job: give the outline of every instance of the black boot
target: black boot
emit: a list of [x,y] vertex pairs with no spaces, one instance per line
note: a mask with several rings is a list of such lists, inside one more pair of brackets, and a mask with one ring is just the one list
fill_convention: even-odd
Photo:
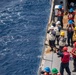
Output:
[[52,46],[50,51],[53,51],[53,47]]
[[73,45],[70,46],[73,47]]
[[70,46],[70,44],[67,45]]
[[76,72],[76,69],[75,69],[71,72]]

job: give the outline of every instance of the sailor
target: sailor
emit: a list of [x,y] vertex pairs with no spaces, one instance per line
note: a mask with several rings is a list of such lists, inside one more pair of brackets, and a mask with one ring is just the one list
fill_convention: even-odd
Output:
[[72,53],[74,64],[73,62],[74,68],[73,72],[76,72],[76,41],[74,44],[73,50],[72,48],[71,55]]
[[41,74],[46,75],[51,75],[51,72],[49,67],[45,67],[43,71],[41,71]]
[[63,48],[66,44],[66,40],[64,31],[62,31],[60,32],[59,43],[59,49],[61,52]]
[[68,75],[72,75],[71,74],[69,67],[69,64],[70,54],[67,50],[69,49],[67,47],[63,47],[63,52],[57,51],[57,56],[58,54],[60,58],[61,56],[61,60],[60,71],[61,75],[64,75],[63,71],[64,73],[64,68],[68,74]]
[[72,20],[74,22],[75,13],[73,9],[74,8],[70,8],[68,15],[68,20]]
[[52,71],[52,75],[61,75],[56,68],[53,68]]
[[54,30],[54,27],[52,26],[50,27],[49,38],[49,44],[51,48],[52,52],[53,50],[54,47],[55,49],[55,45],[56,33]]
[[70,45],[70,39],[71,41],[71,46],[73,46],[73,42],[72,39],[74,26],[73,25],[73,21],[71,20],[69,20],[67,27],[67,39],[68,37],[67,42],[69,47]]
[[53,28],[57,25],[53,22],[49,28],[48,29],[47,33],[48,33],[53,30],[55,29]]
[[76,26],[74,29],[73,38],[72,36],[73,43],[76,42]]
[[63,27],[63,12],[64,14],[62,7],[62,5],[59,5],[58,12],[57,13],[58,21],[62,22],[61,23],[62,29]]
[[58,22],[57,20],[56,25],[54,29],[56,32],[56,33],[57,45],[59,45],[59,39],[61,28],[61,24],[59,20]]

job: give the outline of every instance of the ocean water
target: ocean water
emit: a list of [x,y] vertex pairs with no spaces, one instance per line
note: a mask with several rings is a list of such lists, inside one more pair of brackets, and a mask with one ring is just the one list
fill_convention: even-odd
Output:
[[50,1],[51,0],[0,0],[0,75],[37,75],[37,73],[40,61],[40,57],[42,52],[43,46],[46,30],[47,25],[49,17],[51,4]]

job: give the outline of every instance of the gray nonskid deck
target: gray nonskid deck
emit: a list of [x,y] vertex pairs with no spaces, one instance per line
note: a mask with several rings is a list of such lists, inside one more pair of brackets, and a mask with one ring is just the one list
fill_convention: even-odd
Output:
[[[61,58],[58,58],[57,54],[52,52],[51,53],[47,54],[44,55],[44,59],[43,59],[44,60],[44,63],[42,67],[42,71],[44,68],[47,67],[47,66],[50,67],[51,70],[52,68],[57,68],[60,71],[60,63],[61,63]],[[70,60],[70,62],[69,62],[69,66],[72,73],[72,75],[76,75],[76,73],[72,72],[73,69],[73,61]],[[67,75],[66,71],[64,70],[64,75]],[[72,49],[69,47],[69,52]],[[44,59],[45,59],[45,60]]]
[[[57,54],[53,52],[46,53],[46,52],[48,48],[48,46],[44,45],[44,48],[41,61],[39,69],[41,69],[39,71],[43,70],[44,68],[48,66],[49,67],[51,68],[49,69],[56,68],[57,68],[59,72],[60,70],[60,68],[61,58],[58,58]],[[76,75],[76,72],[72,72],[73,68],[73,60],[71,61],[70,59],[69,65],[71,73],[71,75]],[[45,38],[46,41],[44,42],[48,44],[48,39],[49,41],[48,37],[48,33],[46,33],[46,40]],[[57,4],[58,5],[59,4],[59,0],[56,0],[54,4],[56,5]],[[71,51],[73,49],[70,47],[68,47],[68,51]],[[67,34],[66,33],[68,33],[64,30],[62,31],[65,31],[65,37],[67,38]],[[56,23],[57,19],[56,17],[55,17],[53,17]],[[64,69],[64,75],[67,75],[66,71]],[[40,75],[42,74],[37,74]],[[52,4],[53,4],[53,3],[52,2]],[[51,13],[51,12],[50,11],[50,13]],[[52,15],[51,16],[52,18]],[[51,18],[50,19],[51,21]],[[49,20],[49,22],[50,22],[50,21]],[[49,28],[49,25],[48,26]]]

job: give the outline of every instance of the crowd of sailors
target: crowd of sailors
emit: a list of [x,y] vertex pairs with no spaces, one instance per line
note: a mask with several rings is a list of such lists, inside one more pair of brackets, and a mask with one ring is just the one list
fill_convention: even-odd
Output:
[[[73,60],[74,64],[73,62],[74,70],[72,72],[76,72],[76,28],[74,20],[75,16],[75,12],[73,8],[70,8],[67,17],[68,15],[68,22],[66,26],[66,31],[68,32],[65,33],[63,26],[63,20],[64,10],[62,6],[63,5],[59,5],[58,11],[57,14],[57,22],[56,23],[52,23],[52,24],[49,28],[47,33],[50,35],[48,35],[49,39],[49,46],[51,47],[51,51],[53,51],[57,53],[58,57],[61,57],[60,72],[57,72],[59,71],[55,68],[54,67],[51,71],[49,67],[45,67],[44,69],[45,70],[41,72],[41,74],[46,75],[64,75],[64,68],[68,74],[69,75],[71,75],[71,73],[69,66],[70,55],[72,55]],[[68,51],[68,46],[72,47],[72,49],[69,53]],[[59,48],[56,47],[58,44]],[[68,36],[66,38],[65,34],[66,35]]]

